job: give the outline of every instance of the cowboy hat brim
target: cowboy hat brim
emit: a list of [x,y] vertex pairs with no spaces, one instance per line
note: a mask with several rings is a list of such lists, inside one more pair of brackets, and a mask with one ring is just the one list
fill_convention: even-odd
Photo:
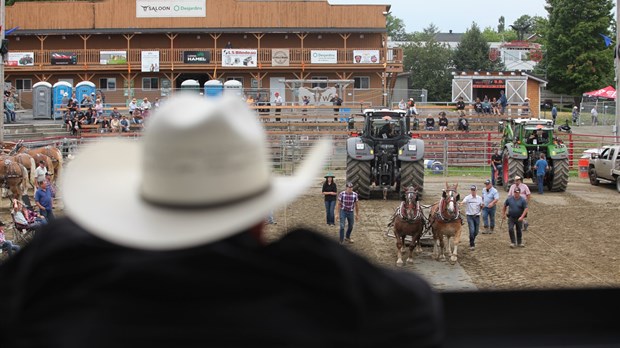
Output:
[[83,148],[78,156],[69,164],[63,179],[65,211],[70,218],[90,233],[105,240],[121,245],[140,249],[169,250],[186,248],[213,242],[241,232],[265,219],[270,212],[293,200],[307,189],[314,181],[322,168],[331,146],[331,140],[322,140],[312,151],[294,176],[280,177],[273,175],[269,189],[247,199],[221,206],[213,206],[206,208],[173,208],[154,205],[145,201],[140,194],[141,183],[142,147],[138,141],[114,140],[101,142]]

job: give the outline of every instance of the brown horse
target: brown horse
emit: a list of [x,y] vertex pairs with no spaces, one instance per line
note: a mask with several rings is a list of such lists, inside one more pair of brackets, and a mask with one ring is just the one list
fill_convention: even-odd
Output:
[[2,189],[9,189],[12,194],[12,198],[17,199],[21,199],[22,195],[22,188],[27,180],[27,172],[24,166],[10,159],[6,158],[0,161],[0,185],[2,185]]
[[396,265],[403,266],[402,255],[402,249],[405,244],[405,239],[407,235],[411,236],[412,240],[409,247],[409,255],[406,261],[408,263],[413,263],[413,251],[417,244],[416,251],[421,252],[420,239],[426,226],[426,218],[423,213],[419,201],[418,190],[411,186],[406,190],[405,199],[395,211],[392,221],[388,226],[393,224],[394,232],[396,238],[397,256],[397,260]]
[[36,166],[35,161],[33,157],[26,153],[21,153],[11,157],[13,160],[18,163],[25,167],[28,175],[28,179],[26,184],[24,186],[24,194],[28,194],[28,182],[34,191],[35,187],[35,172]]
[[20,143],[19,142],[16,146],[14,151],[17,153],[21,153],[26,152],[35,159],[35,163],[39,163],[38,162],[35,155],[40,154],[47,156],[51,159],[52,165],[47,167],[48,171],[53,173],[52,181],[56,183],[60,175],[63,165],[63,157],[61,151],[57,148],[50,145],[29,150]]
[[445,260],[445,250],[444,237],[447,237],[447,244],[450,254],[450,264],[456,263],[458,256],[458,245],[460,241],[462,222],[462,218],[459,211],[459,204],[460,196],[457,192],[458,184],[450,188],[446,182],[446,188],[443,192],[440,201],[432,206],[429,216],[429,225],[431,226],[434,240],[433,258],[437,260]]

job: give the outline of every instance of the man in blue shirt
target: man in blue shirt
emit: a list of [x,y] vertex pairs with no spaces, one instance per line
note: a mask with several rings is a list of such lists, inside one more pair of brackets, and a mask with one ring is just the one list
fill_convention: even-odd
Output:
[[496,205],[499,199],[499,194],[497,190],[493,187],[491,180],[487,179],[485,182],[485,186],[482,191],[483,204],[482,213],[482,217],[484,229],[482,232],[484,234],[489,234],[494,232],[495,223]]
[[553,119],[553,123],[555,126],[557,115],[558,113],[557,108],[554,104],[551,111],[552,119]]
[[534,167],[536,171],[537,182],[538,186],[538,192],[539,194],[543,194],[544,181],[545,174],[549,167],[548,163],[545,159],[545,155],[546,154],[542,153],[540,155],[540,159],[536,162]]
[[53,205],[52,190],[48,186],[46,180],[39,182],[39,188],[35,194],[35,201],[37,206],[40,210],[41,215],[45,217],[48,222],[54,220],[53,210]]

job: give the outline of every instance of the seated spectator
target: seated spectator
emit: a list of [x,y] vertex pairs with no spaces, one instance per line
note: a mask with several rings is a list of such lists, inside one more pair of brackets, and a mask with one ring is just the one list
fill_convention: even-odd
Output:
[[439,120],[439,131],[447,131],[449,122],[446,116],[446,112],[442,112],[438,115],[440,115]]
[[94,109],[98,117],[102,115],[103,113],[103,105],[100,99],[97,99],[95,103]]
[[110,126],[111,132],[121,132],[121,127],[120,120],[117,118],[119,117],[113,116],[110,122]]
[[92,101],[90,97],[88,95],[84,94],[80,103],[81,107],[84,108],[90,108],[94,106]]
[[459,97],[457,102],[456,104],[456,108],[459,115],[465,115],[465,104],[463,98],[464,97]]
[[121,113],[119,112],[117,107],[114,107],[112,111],[110,113],[110,117],[116,117],[120,118],[121,117]]
[[431,131],[435,130],[435,121],[433,117],[429,114],[427,118],[426,119],[426,127],[425,125],[426,130],[430,130]]
[[144,120],[141,114],[137,109],[132,116],[131,118],[131,122],[133,125],[137,125],[142,126]]
[[136,110],[137,108],[137,102],[136,98],[133,98],[131,102],[128,105],[129,113],[131,117]]
[[3,251],[7,251],[7,252],[10,258],[13,254],[13,252],[17,252],[21,249],[20,248],[19,246],[14,244],[10,241],[6,239],[4,229],[4,224],[1,220],[0,223],[0,247]]
[[101,126],[101,133],[105,133],[110,131],[110,122],[107,116],[103,116],[100,120],[99,123]]
[[492,115],[499,115],[501,114],[500,110],[500,106],[499,103],[495,97],[491,100]]
[[483,113],[487,114],[491,113],[491,104],[487,96],[486,95],[482,103],[481,104],[483,112]]
[[468,128],[468,122],[466,118],[462,115],[461,115],[458,120],[457,129],[459,130],[466,131],[466,133],[469,129]]
[[15,222],[19,227],[29,229],[39,228],[38,227],[47,223],[44,217],[40,216],[34,211],[29,211],[20,200],[14,199],[12,212]]
[[481,100],[478,98],[476,98],[474,105],[475,112],[479,114],[483,113],[483,109]]
[[130,123],[126,116],[122,114],[120,122],[121,131],[124,132],[129,132],[130,130]]

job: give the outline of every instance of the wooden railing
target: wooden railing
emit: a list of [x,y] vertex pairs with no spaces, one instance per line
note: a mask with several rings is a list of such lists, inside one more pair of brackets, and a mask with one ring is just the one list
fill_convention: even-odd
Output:
[[[51,57],[53,52],[71,52],[77,54],[77,65],[52,65],[56,68],[70,68],[80,66],[80,69],[107,70],[126,70],[130,65],[132,70],[139,69],[141,62],[141,52],[147,50],[159,50],[160,69],[169,69],[173,66],[210,67],[222,67],[222,49],[204,48],[144,49],[135,49],[118,48],[114,49],[68,49],[11,51],[17,53],[34,52],[34,68],[30,66],[5,66],[8,71],[47,69],[51,67]],[[327,68],[340,67],[372,68],[383,69],[383,63],[391,67],[396,66],[402,67],[403,53],[402,48],[391,48],[386,51],[378,49],[380,56],[378,62],[374,64],[354,64],[354,51],[362,48],[337,48],[331,49],[321,48],[321,50],[334,50],[338,51],[336,64],[311,64],[311,51],[318,48],[289,48],[289,67],[297,68],[302,67],[309,68],[320,67]],[[118,65],[100,64],[100,55],[101,51],[127,51],[127,64]],[[183,51],[205,51],[210,53],[212,59],[206,64],[185,64],[183,58]],[[258,68],[270,68],[272,64],[272,48],[262,48],[257,51]]]

